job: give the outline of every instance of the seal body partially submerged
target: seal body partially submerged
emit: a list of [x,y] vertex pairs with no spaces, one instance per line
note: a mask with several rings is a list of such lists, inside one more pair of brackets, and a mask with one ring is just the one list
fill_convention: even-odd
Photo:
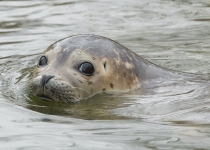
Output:
[[41,57],[34,71],[34,77],[31,84],[33,94],[55,101],[64,102],[75,102],[101,92],[121,91],[122,92],[141,88],[148,84],[151,80],[155,80],[160,78],[165,79],[180,77],[183,75],[160,67],[149,62],[120,44],[114,41],[104,37],[93,35],[77,35],[62,39],[49,46]]

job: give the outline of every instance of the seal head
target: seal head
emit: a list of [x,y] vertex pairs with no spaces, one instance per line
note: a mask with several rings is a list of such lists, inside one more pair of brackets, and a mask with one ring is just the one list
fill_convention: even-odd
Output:
[[100,92],[119,91],[127,91],[139,88],[150,79],[155,79],[159,77],[168,77],[173,75],[172,73],[150,63],[120,44],[114,41],[104,37],[93,35],[77,35],[62,39],[49,46],[39,60],[34,71],[34,76],[31,83],[32,92],[36,95],[55,101],[62,102],[75,102],[93,95]]

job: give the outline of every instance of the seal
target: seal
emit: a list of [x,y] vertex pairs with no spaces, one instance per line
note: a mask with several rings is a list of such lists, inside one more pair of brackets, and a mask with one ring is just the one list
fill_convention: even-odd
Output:
[[94,35],[75,35],[60,40],[49,46],[40,58],[34,70],[33,78],[31,84],[31,88],[34,95],[58,102],[75,102],[92,96],[96,93],[118,91],[125,92],[142,88],[149,84],[153,80],[163,79],[165,80],[173,78],[179,78],[186,77],[182,73],[163,68],[149,62],[127,48],[116,42],[105,37]]

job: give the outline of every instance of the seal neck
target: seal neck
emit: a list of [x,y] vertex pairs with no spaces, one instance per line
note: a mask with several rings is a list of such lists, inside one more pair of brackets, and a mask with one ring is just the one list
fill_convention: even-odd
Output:
[[183,79],[197,77],[195,74],[190,74],[172,70],[171,69],[167,69],[163,67],[161,67],[150,62],[137,55],[140,58],[136,59],[138,60],[138,70],[139,80],[142,81],[147,81],[155,79],[161,78],[165,80],[173,78],[175,79],[178,78]]

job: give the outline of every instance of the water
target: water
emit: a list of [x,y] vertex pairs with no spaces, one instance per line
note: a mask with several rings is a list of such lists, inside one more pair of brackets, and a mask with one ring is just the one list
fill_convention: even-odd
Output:
[[[0,109],[0,149],[17,149],[22,150],[31,149],[112,149],[143,149],[147,150],[180,149],[210,149],[210,126],[210,98],[210,90],[208,78],[210,63],[210,38],[210,6],[210,1],[206,0],[174,1],[164,0],[147,0],[143,1],[129,0],[114,1],[108,0],[95,1],[91,0],[49,0],[41,1],[0,1]],[[177,84],[163,83],[156,83],[146,90],[120,95],[106,95],[100,94],[76,104],[69,104],[46,102],[28,93],[27,86],[38,58],[47,46],[59,39],[72,35],[85,33],[101,35],[115,40],[152,62],[164,67],[181,71],[200,74],[204,74],[206,79],[178,82]]]

